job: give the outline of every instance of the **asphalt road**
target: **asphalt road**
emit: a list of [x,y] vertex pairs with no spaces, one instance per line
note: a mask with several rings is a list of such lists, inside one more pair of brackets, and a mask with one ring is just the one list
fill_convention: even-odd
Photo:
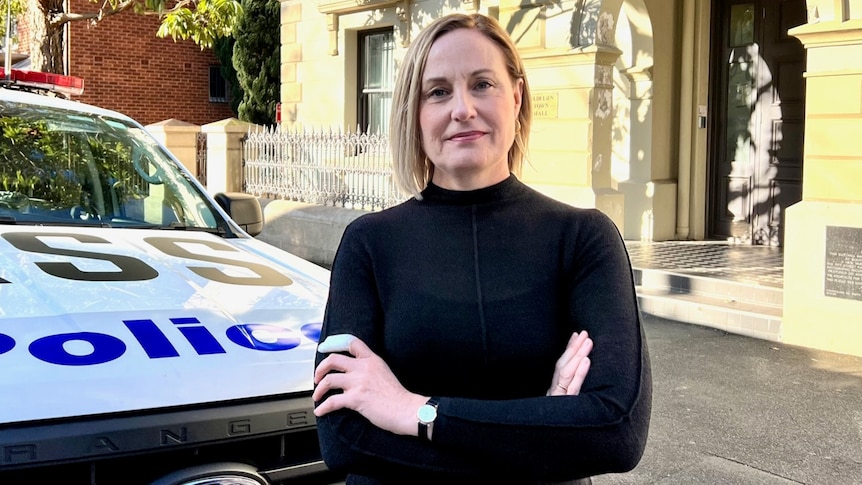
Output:
[[594,485],[625,484],[836,484],[847,485],[862,484],[862,358],[793,347],[644,315],[654,378],[654,397],[651,429],[646,452],[639,466],[630,473],[593,478]]

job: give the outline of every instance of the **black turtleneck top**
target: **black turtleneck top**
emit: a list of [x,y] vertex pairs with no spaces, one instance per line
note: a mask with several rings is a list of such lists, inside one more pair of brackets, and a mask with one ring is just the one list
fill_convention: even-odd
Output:
[[[651,403],[651,375],[627,251],[614,223],[597,210],[573,208],[538,193],[512,176],[499,184],[473,191],[450,191],[431,184],[422,193],[422,200],[411,199],[390,209],[360,217],[346,228],[332,268],[330,292],[321,336],[352,332],[383,358],[408,391],[440,398],[431,442],[380,430],[351,409],[338,411],[318,419],[318,431],[324,460],[330,468],[349,472],[348,483],[483,483],[497,478],[502,483],[535,483],[542,480],[565,480],[631,470],[641,458],[647,437]],[[557,360],[572,333],[586,329],[594,342],[589,373],[579,396],[546,396]]]

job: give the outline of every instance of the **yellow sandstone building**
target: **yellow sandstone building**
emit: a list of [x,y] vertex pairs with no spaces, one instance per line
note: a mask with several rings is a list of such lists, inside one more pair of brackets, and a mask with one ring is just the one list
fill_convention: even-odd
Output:
[[510,32],[525,61],[535,109],[530,158],[521,179],[544,193],[577,206],[599,208],[613,218],[626,240],[730,240],[745,244],[783,245],[785,262],[783,342],[862,356],[862,0],[565,0],[561,1],[467,0],[281,0],[282,119],[285,126],[356,128],[386,132],[394,77],[413,36],[433,19],[451,12],[479,12],[495,17]]

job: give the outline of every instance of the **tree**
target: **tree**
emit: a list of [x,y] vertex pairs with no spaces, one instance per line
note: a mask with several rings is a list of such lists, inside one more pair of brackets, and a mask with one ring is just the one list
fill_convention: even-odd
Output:
[[156,34],[160,37],[170,37],[174,39],[191,40],[203,48],[209,48],[217,38],[231,35],[233,27],[242,11],[242,5],[236,0],[164,0],[90,0],[99,6],[98,11],[82,13],[68,12],[64,9],[69,3],[64,0],[0,0],[0,8],[5,19],[6,2],[11,1],[13,10],[23,13],[30,30],[30,59],[31,69],[63,74],[63,57],[65,51],[63,30],[68,22],[87,21],[94,25],[108,17],[126,11],[144,15],[158,15],[162,23]]
[[273,124],[275,120],[275,112],[280,92],[280,37],[278,33],[280,29],[280,4],[278,0],[242,0],[243,11],[234,30],[235,43],[233,53],[233,65],[237,73],[237,77],[244,94],[238,113],[241,120],[259,124]]

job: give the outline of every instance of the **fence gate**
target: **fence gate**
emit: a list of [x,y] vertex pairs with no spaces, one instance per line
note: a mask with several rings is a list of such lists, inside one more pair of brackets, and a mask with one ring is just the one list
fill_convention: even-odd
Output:
[[196,144],[196,174],[197,179],[202,185],[206,186],[207,182],[206,172],[207,162],[207,134],[203,132],[199,132],[197,135]]

